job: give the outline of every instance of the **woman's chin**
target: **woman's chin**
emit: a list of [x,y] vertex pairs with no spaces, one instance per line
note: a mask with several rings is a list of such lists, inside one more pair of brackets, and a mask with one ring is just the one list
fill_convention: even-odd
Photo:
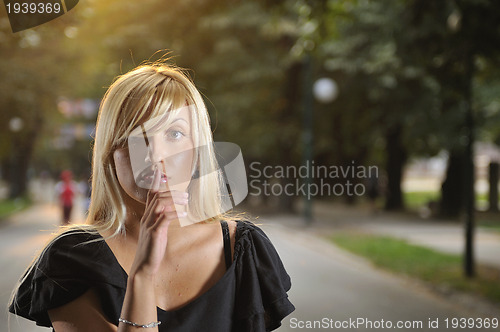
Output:
[[145,205],[147,200],[148,190],[143,188],[138,187],[133,190],[129,190],[125,191],[125,193],[128,199],[134,202],[140,203]]

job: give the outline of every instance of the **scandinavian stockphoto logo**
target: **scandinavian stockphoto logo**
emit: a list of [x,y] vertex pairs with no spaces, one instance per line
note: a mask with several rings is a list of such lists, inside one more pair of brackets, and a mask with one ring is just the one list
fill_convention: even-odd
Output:
[[291,165],[284,166],[280,165],[275,166],[263,165],[259,162],[253,162],[249,165],[250,171],[249,178],[250,196],[279,196],[283,195],[288,196],[303,196],[309,199],[316,196],[362,196],[369,193],[376,187],[379,176],[379,171],[378,166],[374,165],[368,166],[358,165],[353,161],[347,165],[317,165],[314,160],[308,162],[304,165],[298,167]]
[[11,28],[13,33],[32,28],[50,21],[63,15],[72,9],[78,4],[79,0],[4,0],[5,8],[10,22]]

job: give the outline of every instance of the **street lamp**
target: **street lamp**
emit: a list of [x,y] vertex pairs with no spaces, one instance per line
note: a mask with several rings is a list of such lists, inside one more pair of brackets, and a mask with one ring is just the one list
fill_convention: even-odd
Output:
[[18,117],[14,117],[10,119],[9,124],[9,129],[12,131],[10,132],[16,133],[20,131],[23,127],[24,123],[22,119]]
[[315,81],[312,87],[312,92],[310,83],[311,77],[310,59],[306,59],[306,64],[305,68],[306,76],[305,81],[306,91],[304,101],[304,164],[307,169],[306,186],[308,193],[304,198],[304,217],[306,224],[310,224],[312,221],[312,197],[309,196],[309,190],[312,182],[311,173],[311,163],[313,155],[313,111],[312,94],[318,102],[325,104],[333,102],[338,97],[338,88],[336,82],[330,78],[321,78]]
[[316,99],[318,101],[325,104],[332,102],[337,98],[338,94],[338,88],[336,83],[333,79],[329,78],[320,78],[314,83],[313,88],[313,92]]

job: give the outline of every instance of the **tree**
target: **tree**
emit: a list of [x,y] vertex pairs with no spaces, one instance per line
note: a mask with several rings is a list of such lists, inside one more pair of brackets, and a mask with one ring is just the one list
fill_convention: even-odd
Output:
[[[358,1],[355,6],[349,5],[343,16],[339,16],[335,6],[326,17],[327,21],[337,26],[338,36],[325,41],[320,47],[325,59],[325,68],[341,78],[344,86],[335,107],[338,126],[352,131],[352,135],[356,139],[345,139],[341,149],[353,149],[369,160],[375,154],[383,153],[388,181],[386,209],[391,210],[403,208],[401,185],[403,167],[408,157],[413,154],[434,152],[430,138],[435,128],[434,122],[429,122],[429,118],[436,118],[439,113],[437,105],[437,87],[432,77],[412,60],[410,55],[412,50],[404,45],[409,44],[406,26],[407,22],[404,19],[405,1]],[[381,142],[378,153],[373,145],[374,141]],[[371,157],[366,151],[372,151]]]
[[1,26],[0,34],[3,40],[0,46],[0,69],[2,76],[0,83],[1,126],[0,137],[1,144],[0,153],[3,179],[7,181],[10,189],[9,196],[13,198],[25,195],[27,183],[27,173],[32,154],[44,124],[56,108],[56,100],[58,93],[65,90],[61,79],[64,69],[60,66],[65,57],[64,51],[55,54],[54,50],[63,50],[62,45],[65,39],[63,32],[64,25],[71,21],[59,19],[47,25],[13,34],[10,30],[5,14]]

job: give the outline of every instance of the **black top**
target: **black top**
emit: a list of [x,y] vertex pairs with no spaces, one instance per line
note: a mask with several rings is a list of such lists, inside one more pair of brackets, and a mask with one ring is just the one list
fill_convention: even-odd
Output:
[[[157,308],[160,331],[226,331],[251,332],[268,331],[278,328],[281,324],[281,320],[295,309],[288,299],[287,292],[291,286],[291,281],[272,243],[260,228],[248,222],[238,221],[236,229],[234,255],[231,263],[228,226],[222,225],[224,237],[226,266],[229,266],[223,277],[206,292],[177,310],[167,311]],[[47,311],[68,303],[82,295],[90,288],[94,288],[100,299],[105,316],[111,323],[118,325],[127,283],[127,275],[104,240],[100,235],[71,230],[57,237],[46,249],[20,286],[17,293],[17,301],[8,308],[10,312],[34,321],[38,325],[52,327]]]

